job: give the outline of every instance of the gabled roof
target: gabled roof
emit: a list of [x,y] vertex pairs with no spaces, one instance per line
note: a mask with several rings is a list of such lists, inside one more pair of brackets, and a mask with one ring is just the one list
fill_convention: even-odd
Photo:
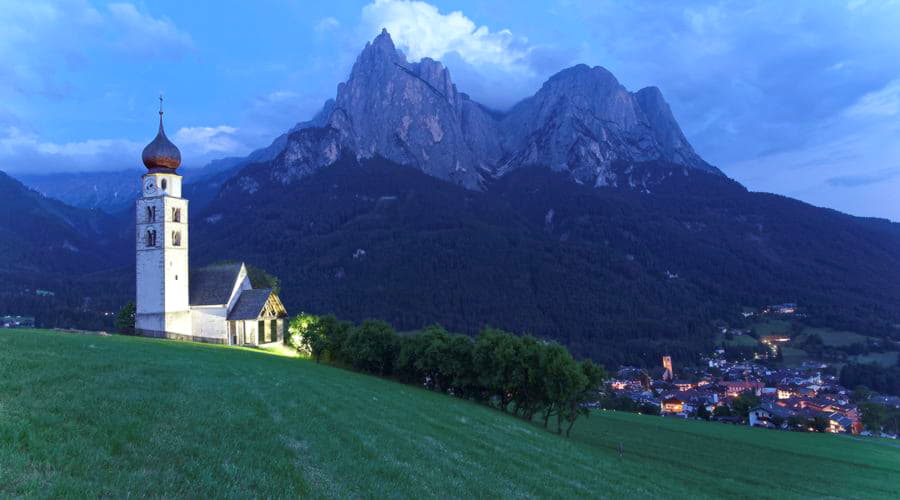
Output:
[[243,263],[231,263],[214,265],[195,270],[190,275],[189,289],[190,306],[215,305],[220,305],[228,303],[237,281]]
[[264,309],[271,300],[271,305],[279,317],[283,317],[286,313],[280,301],[271,289],[250,289],[242,291],[237,301],[228,316],[227,320],[251,320],[256,319],[264,315]]
[[837,422],[839,424],[843,427],[848,428],[852,426],[852,420],[845,416],[839,413],[831,413],[828,418],[833,421]]
[[767,412],[771,415],[773,415],[785,418],[792,416],[794,412],[786,408],[783,408],[776,405],[766,404],[762,404],[762,405],[752,408],[751,411],[763,410]]

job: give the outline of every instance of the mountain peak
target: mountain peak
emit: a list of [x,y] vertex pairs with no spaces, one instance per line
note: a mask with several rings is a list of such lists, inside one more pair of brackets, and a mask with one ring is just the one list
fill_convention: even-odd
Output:
[[714,171],[690,147],[658,89],[652,86],[635,93],[629,92],[606,67],[579,64],[562,70],[549,78],[535,95],[517,104],[506,114],[492,114],[457,91],[448,71],[439,61],[426,57],[411,63],[396,46],[385,28],[361,51],[346,82],[340,84],[333,107],[326,105],[325,118],[315,120],[332,131],[325,135],[313,132],[300,133],[281,162],[284,182],[318,168],[321,161],[333,161],[341,151],[354,152],[358,158],[382,157],[396,163],[413,166],[430,175],[474,189],[484,188],[486,178],[501,176],[520,167],[538,165],[568,172],[577,183],[600,186],[612,185],[643,186],[650,180],[632,178],[627,166],[647,162],[659,162]]
[[405,62],[405,58],[397,50],[389,32],[383,28],[380,34],[371,41],[367,43],[365,47],[358,57],[357,61],[386,62]]
[[550,86],[575,87],[598,87],[612,89],[620,87],[621,85],[612,73],[602,66],[597,66],[591,67],[585,64],[580,64],[564,69],[551,76],[544,85],[544,87]]
[[382,30],[379,35],[376,36],[371,43],[372,46],[381,46],[388,47],[392,50],[396,49],[390,34],[386,28],[382,28]]

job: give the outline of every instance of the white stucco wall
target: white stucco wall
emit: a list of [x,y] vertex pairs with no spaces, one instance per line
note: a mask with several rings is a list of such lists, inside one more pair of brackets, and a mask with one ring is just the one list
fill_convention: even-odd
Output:
[[[165,293],[164,298],[166,311],[180,311],[189,310],[189,273],[188,248],[187,200],[163,196],[162,201],[164,220],[162,237],[158,240],[164,245],[165,259]],[[181,210],[181,222],[173,222],[172,217],[172,208]],[[180,235],[180,245],[176,246],[174,241]]]
[[240,292],[247,290],[252,288],[246,269],[246,266],[242,264],[236,279],[226,306],[228,312],[230,313],[240,296]]
[[258,345],[258,325],[257,320],[243,320],[244,328],[245,340],[245,344],[250,345]]
[[146,183],[152,181],[156,190],[152,195],[157,196],[169,196],[179,198],[182,196],[182,178],[179,174],[157,173],[147,173],[142,178],[142,193],[147,197]]
[[[136,328],[142,330],[190,335],[192,324],[189,301],[187,200],[178,197],[181,193],[181,177],[173,174],[146,174],[141,181],[143,197],[136,201]],[[156,234],[156,245],[152,247],[147,246],[147,230],[153,230]],[[173,221],[173,208],[180,209],[180,222]],[[147,207],[153,207],[156,212],[152,221],[148,219]],[[156,188],[151,191],[146,190],[147,183],[153,183]],[[180,245],[175,246],[175,232],[180,238]],[[162,180],[166,180],[166,190],[162,189]]]
[[228,336],[226,319],[227,317],[227,310],[224,306],[198,307],[194,306],[191,310],[191,328],[193,336],[220,339],[228,341]]

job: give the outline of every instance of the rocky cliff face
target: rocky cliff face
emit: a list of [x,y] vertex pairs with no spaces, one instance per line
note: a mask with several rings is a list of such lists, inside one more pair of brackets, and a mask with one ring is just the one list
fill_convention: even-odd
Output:
[[579,65],[560,72],[550,78],[534,96],[517,104],[503,119],[504,147],[512,156],[496,170],[500,174],[527,165],[548,166],[556,170],[568,171],[577,182],[599,186],[619,184],[620,173],[616,166],[657,160],[708,171],[718,171],[698,156],[687,142],[658,89],[650,87],[633,94],[627,91],[605,68]]
[[409,63],[395,47],[387,32],[383,32],[363,50],[353,67],[348,81],[340,84],[334,104],[322,130],[301,130],[291,135],[283,154],[277,159],[273,175],[283,182],[288,182],[324,165],[333,163],[343,150],[350,150],[362,159],[378,155],[401,164],[414,166],[427,174],[473,189],[481,187],[483,180],[481,170],[490,168],[500,156],[498,124],[482,107],[457,90],[447,70],[438,62],[427,58],[417,63]]
[[521,102],[506,113],[492,112],[456,89],[446,68],[429,57],[411,64],[395,46],[385,30],[361,52],[347,81],[339,85],[336,98],[328,103],[314,120],[291,131],[268,173],[273,180],[289,183],[335,161],[344,153],[361,159],[380,156],[470,189],[483,189],[486,181],[525,166],[542,166],[568,172],[577,183],[599,186],[625,186],[646,188],[664,175],[644,172],[638,177],[630,168],[636,163],[658,161],[682,167],[685,174],[697,170],[720,172],[700,158],[690,147],[659,90],[652,86],[633,94],[625,89],[607,69],[582,65],[566,69],[550,78],[535,95]]
[[101,210],[111,213],[126,209],[134,205],[134,201],[140,194],[140,176],[145,172],[135,169],[126,170],[93,172],[71,172],[23,175],[18,176],[18,180],[40,193],[75,207]]

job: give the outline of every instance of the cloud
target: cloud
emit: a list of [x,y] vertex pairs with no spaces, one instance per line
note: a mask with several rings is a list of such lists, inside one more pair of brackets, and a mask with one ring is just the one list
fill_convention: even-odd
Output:
[[187,152],[200,156],[211,153],[234,154],[245,151],[247,148],[240,142],[236,136],[238,129],[230,126],[222,125],[213,127],[204,126],[192,127],[182,127],[176,133],[173,140],[175,144]]
[[73,75],[91,68],[92,61],[110,53],[118,57],[177,58],[194,49],[193,39],[168,19],[155,17],[140,11],[131,3],[112,3],[102,12],[84,0],[31,0],[24,2],[0,0],[0,72],[0,99],[8,99],[11,95],[42,96],[56,99],[70,95],[77,90],[73,83]]
[[492,32],[487,26],[478,26],[460,11],[443,14],[433,5],[419,1],[391,0],[377,0],[363,8],[362,16],[373,35],[383,28],[388,30],[396,44],[413,60],[429,57],[440,60],[453,51],[466,63],[476,66],[493,65],[512,72],[529,71],[528,56],[532,49],[525,38],[514,36],[507,28]]
[[107,140],[90,140],[78,142],[58,143],[40,141],[37,135],[28,133],[17,127],[11,126],[5,128],[0,139],[0,155],[9,155],[24,150],[32,150],[36,153],[50,155],[88,156],[100,154],[112,147],[124,145],[130,148],[136,144],[129,141]]
[[332,17],[325,17],[318,22],[314,27],[314,31],[319,34],[322,34],[336,29],[340,26],[340,22],[336,18]]
[[900,134],[900,123],[895,119],[848,118],[846,113],[840,113],[836,119],[828,120],[815,129],[808,142],[785,150],[728,164],[725,169],[727,173],[753,190],[780,193],[811,203],[832,208],[855,215],[885,217],[900,222],[900,197],[895,196],[900,190],[900,167],[885,168],[885,165],[897,165],[900,160],[900,143],[896,139]]
[[[48,136],[46,130],[55,130],[55,116],[75,101],[86,103],[93,90],[93,72],[143,58],[175,59],[194,49],[192,38],[168,19],[155,17],[129,3],[120,2],[97,8],[85,0],[36,0],[22,1],[0,0],[0,106],[0,168],[12,171],[43,171],[108,170],[134,164],[144,144],[122,138],[106,137],[64,141]],[[96,117],[85,117],[86,122]]]
[[73,0],[56,2],[0,2],[0,61],[0,98],[9,102],[11,95],[35,95],[54,98],[59,98],[71,92],[71,85],[63,76],[67,71],[82,67],[85,59],[84,44],[103,26],[103,16],[87,2]]
[[[389,32],[396,46],[413,62],[426,57],[439,60],[450,70],[455,84],[481,103],[497,109],[503,109],[534,93],[547,77],[571,64],[576,51],[544,44],[536,44],[506,28],[494,29],[484,25],[479,25],[460,11],[443,13],[434,5],[421,1],[397,0],[376,0],[362,8],[361,30],[366,40],[371,40],[384,28]],[[358,52],[359,48],[354,46],[353,51]]]
[[[146,143],[124,139],[93,139],[60,143],[44,140],[37,134],[15,125],[0,126],[0,169],[13,173],[114,170],[139,163],[140,154]],[[202,165],[209,160],[225,156],[246,154],[250,149],[245,144],[238,128],[225,125],[181,127],[171,138],[182,152],[185,165]]]
[[846,110],[846,114],[851,117],[861,118],[870,117],[889,117],[900,115],[900,78],[894,80],[878,91],[871,92],[864,95],[854,104]]
[[63,171],[94,170],[107,170],[119,168],[124,164],[122,160],[138,158],[143,145],[133,141],[122,139],[96,139],[59,143],[41,140],[38,135],[16,126],[6,126],[0,130],[0,169],[15,173],[21,172],[40,173]]
[[897,51],[900,38],[895,27],[900,23],[900,9],[883,2],[862,3],[852,10],[831,2],[783,2],[759,0],[740,2],[702,1],[627,3],[610,0],[598,0],[581,4],[578,9],[591,33],[592,42],[587,49],[590,58],[611,70],[627,86],[634,88],[655,84],[661,88],[690,139],[701,154],[714,163],[722,165],[804,145],[822,122],[841,113],[862,95],[880,89],[899,75],[900,59],[883,56]]
[[171,20],[164,18],[157,19],[147,14],[142,13],[131,3],[112,3],[107,6],[110,14],[110,23],[117,32],[112,43],[113,48],[125,54],[159,58],[179,58],[185,53],[194,50],[194,43],[190,35],[178,29]]
[[835,187],[856,187],[869,185],[879,183],[893,179],[900,176],[900,167],[896,168],[884,169],[873,173],[848,175],[833,177],[826,180],[826,183]]

